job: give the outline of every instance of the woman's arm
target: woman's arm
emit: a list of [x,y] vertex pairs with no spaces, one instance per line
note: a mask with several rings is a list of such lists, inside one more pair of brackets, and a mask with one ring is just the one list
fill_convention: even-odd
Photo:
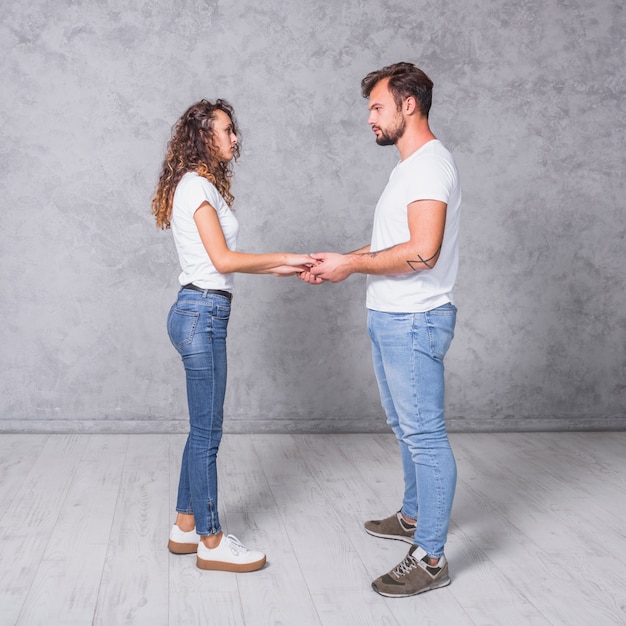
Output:
[[309,266],[296,266],[280,265],[267,270],[263,270],[258,272],[258,274],[269,274],[278,277],[282,277],[298,275],[299,276],[303,271],[307,271],[309,268]]
[[[279,253],[253,254],[233,251],[228,248],[216,210],[205,200],[196,211],[194,215],[194,219],[206,251],[217,271],[223,274],[234,272],[257,274],[264,273],[272,273],[271,270],[283,266],[296,267],[300,271],[314,263],[313,259],[307,255],[301,254]],[[283,270],[279,274],[284,275]]]

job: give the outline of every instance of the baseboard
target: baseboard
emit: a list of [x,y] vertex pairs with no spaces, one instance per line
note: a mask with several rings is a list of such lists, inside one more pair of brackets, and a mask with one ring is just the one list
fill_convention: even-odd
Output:
[[[626,431],[626,416],[604,418],[590,417],[571,417],[543,418],[539,417],[471,418],[452,417],[447,420],[449,433],[515,432]],[[154,419],[136,420],[25,420],[0,420],[0,433],[127,434],[146,434],[159,433],[168,434],[185,433],[189,430],[187,420],[158,420]],[[322,418],[301,420],[287,419],[226,419],[223,430],[227,433],[247,434],[252,433],[324,434],[335,433],[381,433],[390,432],[383,417],[379,419],[354,419]]]

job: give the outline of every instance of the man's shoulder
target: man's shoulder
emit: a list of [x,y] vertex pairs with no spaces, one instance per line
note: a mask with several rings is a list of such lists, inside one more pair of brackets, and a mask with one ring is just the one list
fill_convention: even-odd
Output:
[[424,159],[436,159],[453,160],[452,154],[439,139],[433,139],[425,144],[409,157],[407,161],[411,159],[418,161]]
[[438,140],[433,140],[424,145],[423,147],[406,160],[406,172],[410,175],[417,175],[421,174],[429,176],[438,172],[444,172],[450,175],[455,175],[457,171],[456,163],[454,158],[450,151]]

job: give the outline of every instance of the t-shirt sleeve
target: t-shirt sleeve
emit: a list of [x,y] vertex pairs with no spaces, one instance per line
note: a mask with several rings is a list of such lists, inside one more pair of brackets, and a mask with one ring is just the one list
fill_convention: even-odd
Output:
[[406,187],[407,193],[406,202],[407,206],[413,202],[420,200],[435,200],[448,203],[455,183],[455,176],[454,168],[444,159],[436,155],[427,155],[418,160],[415,168],[410,176]]
[[193,216],[202,203],[206,201],[219,213],[221,197],[215,186],[205,178],[197,176],[188,180],[181,190],[180,198],[181,204],[190,217],[194,217]]

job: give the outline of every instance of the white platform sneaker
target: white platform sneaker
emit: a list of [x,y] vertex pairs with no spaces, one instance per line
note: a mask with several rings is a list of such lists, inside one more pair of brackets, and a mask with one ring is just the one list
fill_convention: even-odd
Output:
[[216,570],[236,572],[251,572],[262,568],[266,561],[266,555],[260,551],[250,550],[243,545],[235,536],[224,534],[218,546],[213,549],[209,549],[200,541],[197,547],[197,567],[203,570]]
[[197,552],[198,545],[200,541],[200,537],[196,534],[195,530],[187,532],[182,531],[176,524],[174,524],[170,533],[168,544],[168,549],[175,554],[193,554]]

